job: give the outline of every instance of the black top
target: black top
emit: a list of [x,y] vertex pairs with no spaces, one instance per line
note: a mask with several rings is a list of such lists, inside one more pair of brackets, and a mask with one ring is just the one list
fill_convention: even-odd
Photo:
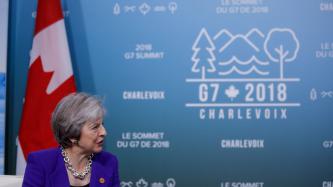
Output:
[[70,185],[70,187],[89,187],[89,183],[83,186],[74,186]]

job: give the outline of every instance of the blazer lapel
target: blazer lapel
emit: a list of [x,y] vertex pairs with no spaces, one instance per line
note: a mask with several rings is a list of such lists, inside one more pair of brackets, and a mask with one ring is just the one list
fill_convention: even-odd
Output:
[[50,174],[50,180],[51,186],[56,187],[68,187],[70,186],[68,177],[67,173],[63,159],[62,155],[61,154],[59,150],[57,160],[55,165],[55,169],[54,172]]

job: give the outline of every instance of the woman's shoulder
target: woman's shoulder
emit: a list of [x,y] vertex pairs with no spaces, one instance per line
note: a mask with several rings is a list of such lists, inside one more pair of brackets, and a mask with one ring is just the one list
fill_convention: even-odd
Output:
[[28,155],[28,159],[29,157],[40,158],[51,158],[58,155],[60,153],[60,149],[58,148],[47,148],[49,149],[45,149],[32,152]]
[[45,171],[50,172],[48,171],[53,171],[55,167],[57,167],[58,162],[61,156],[61,153],[59,148],[48,148],[50,149],[45,149],[37,151],[31,152],[28,156],[27,162],[27,166],[42,167],[43,167]]
[[60,149],[58,148],[47,148],[49,149],[44,149],[32,152],[30,154],[39,156],[40,154],[41,156],[46,155],[46,156],[58,154],[60,151]]

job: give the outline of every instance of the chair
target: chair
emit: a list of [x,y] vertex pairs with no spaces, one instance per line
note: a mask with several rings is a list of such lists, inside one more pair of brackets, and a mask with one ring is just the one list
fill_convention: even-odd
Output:
[[23,180],[23,176],[7,175],[0,175],[0,187],[21,187],[22,185]]

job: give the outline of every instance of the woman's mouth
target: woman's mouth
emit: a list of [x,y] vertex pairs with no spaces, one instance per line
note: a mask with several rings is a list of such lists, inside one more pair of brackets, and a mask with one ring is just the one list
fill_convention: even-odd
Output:
[[104,141],[105,140],[100,140],[102,141],[97,142],[97,144],[102,145],[103,145]]

